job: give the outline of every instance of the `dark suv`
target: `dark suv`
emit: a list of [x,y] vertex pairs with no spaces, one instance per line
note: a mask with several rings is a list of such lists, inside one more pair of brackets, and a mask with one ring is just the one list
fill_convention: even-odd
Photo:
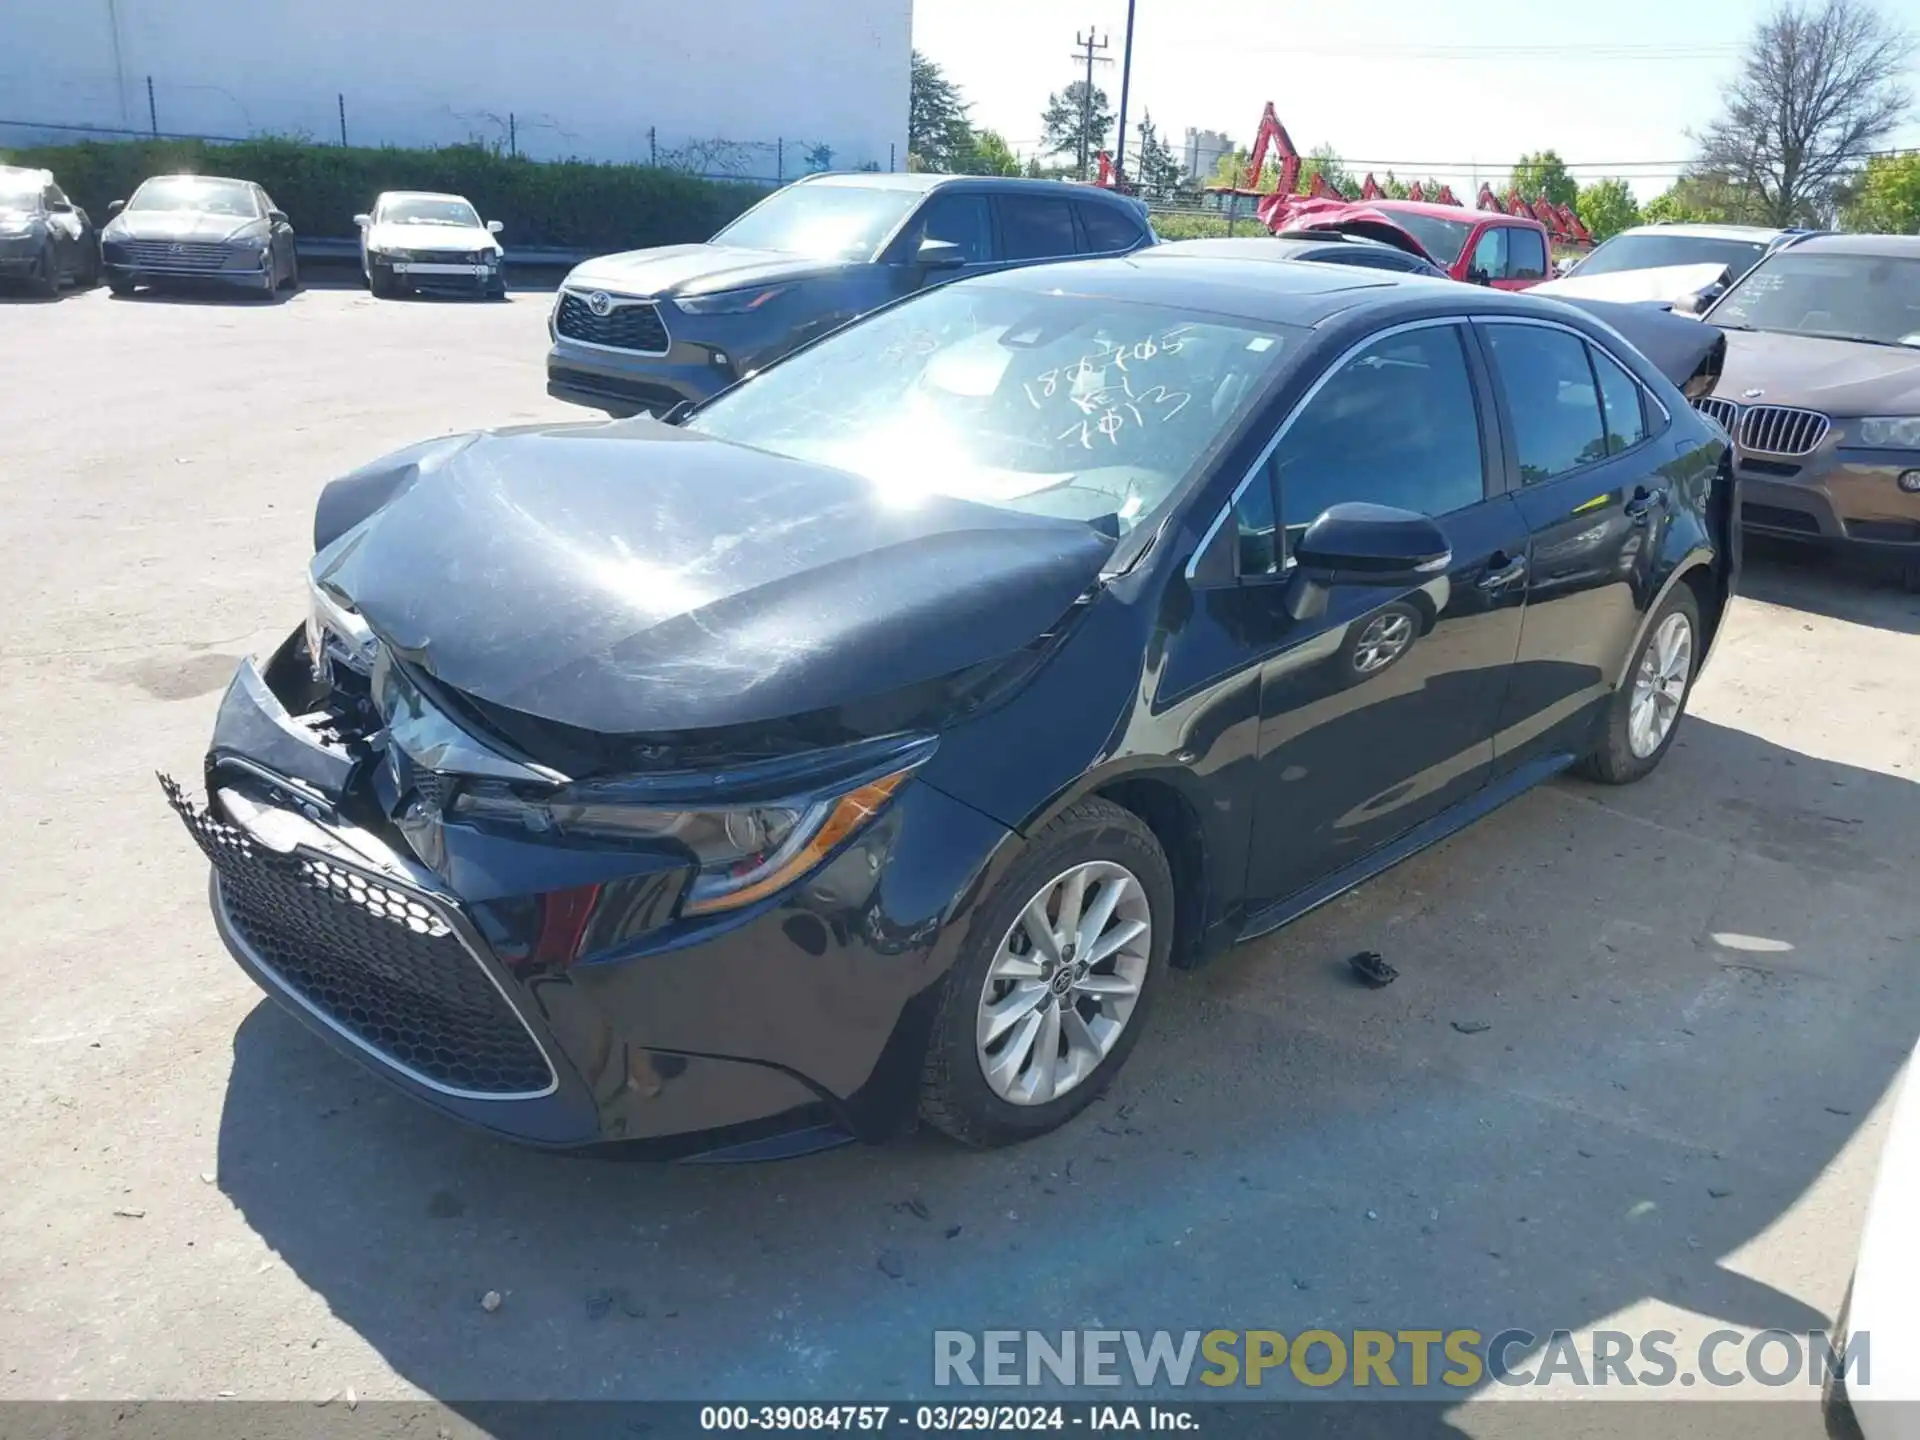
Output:
[[1052,181],[901,173],[813,175],[775,192],[705,243],[669,246],[597,257],[578,266],[562,284],[549,320],[548,394],[618,416],[666,411],[680,401],[699,402],[819,335],[908,293],[952,279],[1017,265],[1084,256],[1123,254],[1156,242],[1143,205],[1110,192]]

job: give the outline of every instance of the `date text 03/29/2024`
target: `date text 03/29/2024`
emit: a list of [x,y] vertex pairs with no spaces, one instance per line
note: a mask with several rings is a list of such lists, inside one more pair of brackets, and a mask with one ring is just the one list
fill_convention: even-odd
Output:
[[803,1435],[848,1432],[884,1432],[901,1429],[917,1432],[1003,1433],[1081,1430],[1091,1432],[1191,1432],[1201,1428],[1193,1411],[1179,1406],[1119,1404],[1041,1405],[942,1404],[938,1405],[814,1405],[711,1405],[700,1409],[700,1429],[707,1432],[780,1432]]

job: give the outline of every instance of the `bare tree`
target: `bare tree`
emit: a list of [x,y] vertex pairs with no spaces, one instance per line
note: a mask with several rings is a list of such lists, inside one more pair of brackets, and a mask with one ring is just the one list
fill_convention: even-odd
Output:
[[1720,174],[1754,196],[1766,218],[1780,227],[1815,220],[1832,207],[1836,190],[1865,158],[1863,153],[1890,134],[1906,115],[1911,99],[1900,81],[1913,48],[1910,35],[1862,0],[1787,0],[1755,29],[1739,72],[1724,92],[1724,114],[1698,138],[1701,170]]

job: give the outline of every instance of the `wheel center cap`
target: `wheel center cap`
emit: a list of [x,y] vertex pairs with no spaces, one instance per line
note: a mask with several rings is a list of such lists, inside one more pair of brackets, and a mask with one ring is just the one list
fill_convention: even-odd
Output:
[[1063,966],[1054,974],[1049,983],[1049,987],[1056,996],[1063,996],[1072,988],[1078,973],[1075,967]]

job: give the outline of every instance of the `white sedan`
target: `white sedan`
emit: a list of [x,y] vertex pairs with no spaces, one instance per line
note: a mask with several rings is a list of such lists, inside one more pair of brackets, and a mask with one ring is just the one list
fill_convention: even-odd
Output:
[[474,206],[463,196],[425,192],[384,192],[377,199],[371,212],[354,216],[360,231],[361,266],[372,294],[385,299],[414,291],[505,298],[499,221],[482,222]]

